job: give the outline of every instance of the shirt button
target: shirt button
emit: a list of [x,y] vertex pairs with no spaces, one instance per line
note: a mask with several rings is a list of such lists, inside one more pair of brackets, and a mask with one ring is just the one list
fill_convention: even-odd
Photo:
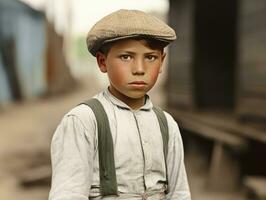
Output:
[[147,195],[144,193],[142,196],[142,200],[147,200]]

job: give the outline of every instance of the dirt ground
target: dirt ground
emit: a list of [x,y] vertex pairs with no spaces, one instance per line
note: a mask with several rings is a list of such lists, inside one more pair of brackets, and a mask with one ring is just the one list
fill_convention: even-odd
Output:
[[[83,84],[70,93],[37,100],[33,100],[29,102],[9,105],[0,110],[0,194],[0,200],[12,200],[16,199],[25,200],[44,200],[48,198],[49,184],[40,182],[35,185],[26,187],[22,185],[23,178],[23,174],[28,173],[39,167],[44,166],[48,166],[48,173],[50,173],[50,160],[49,153],[51,137],[57,125],[63,116],[68,110],[82,101],[89,98],[100,90],[101,86],[97,85],[96,81],[90,80],[93,85]],[[196,158],[191,157],[186,161],[192,195],[193,200],[245,200],[244,195],[239,191],[227,193],[208,192],[205,184],[205,176],[206,172],[202,172],[198,173],[193,170],[194,162],[196,162]],[[161,95],[155,92],[152,94],[158,98]]]

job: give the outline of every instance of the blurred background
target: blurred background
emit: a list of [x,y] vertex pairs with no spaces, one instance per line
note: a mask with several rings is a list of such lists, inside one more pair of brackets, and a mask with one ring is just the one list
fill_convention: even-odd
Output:
[[186,165],[193,200],[227,200],[266,199],[266,54],[266,0],[225,0],[221,1],[203,0],[148,0],[144,1],[102,0],[93,1],[85,0],[0,0],[0,199],[7,200],[19,199],[24,200],[43,200],[48,198],[51,177],[50,154],[50,142],[57,125],[68,110],[107,87],[108,81],[105,75],[100,73],[93,57],[87,52],[85,39],[88,31],[95,22],[107,14],[121,8],[142,10],[150,13],[169,23],[176,31],[178,38],[167,50],[167,58],[164,69],[155,88],[150,93],[153,101],[171,113],[179,125],[184,143]]

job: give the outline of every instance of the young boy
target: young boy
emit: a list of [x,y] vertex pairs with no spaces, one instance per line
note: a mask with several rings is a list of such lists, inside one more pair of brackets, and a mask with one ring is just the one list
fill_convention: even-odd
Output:
[[[160,20],[143,12],[135,10],[119,10],[105,17],[95,24],[88,34],[87,39],[88,50],[96,57],[100,71],[108,75],[110,84],[107,89],[94,97],[103,107],[103,112],[97,115],[100,108],[94,108],[83,103],[77,106],[64,116],[53,137],[51,148],[52,167],[53,173],[51,190],[49,196],[49,200],[75,200],[98,199],[123,199],[138,200],[142,199],[157,200],[165,199],[178,200],[191,200],[184,163],[184,156],[181,136],[177,125],[173,118],[166,112],[162,112],[166,123],[164,124],[160,121],[156,111],[147,93],[154,85],[161,70],[165,56],[164,47],[176,39],[175,31]],[[110,134],[102,133],[101,128],[109,129]],[[102,134],[106,137],[104,141],[101,137]],[[99,124],[101,120],[108,123]],[[103,120],[105,112],[107,117]]]

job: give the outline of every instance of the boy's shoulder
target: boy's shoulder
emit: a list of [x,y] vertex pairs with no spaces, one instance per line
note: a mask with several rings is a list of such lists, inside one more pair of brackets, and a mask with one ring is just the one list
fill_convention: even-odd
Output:
[[162,109],[165,116],[169,124],[170,123],[174,123],[172,122],[176,123],[176,122],[171,114],[167,111],[165,109],[161,108]]
[[84,103],[88,100],[92,98],[95,98],[99,100],[100,101],[102,101],[102,93],[99,93],[94,96],[84,100],[80,102],[71,109],[65,114],[64,118],[68,117],[72,117],[70,116],[77,118],[82,122],[85,124],[89,121],[93,120],[94,122],[95,118],[94,114],[91,108],[85,104]]
[[77,105],[70,110],[64,115],[67,116],[75,116],[79,118],[85,118],[89,115],[93,113],[92,112],[91,109],[87,106],[81,103]]
[[169,131],[170,132],[174,132],[178,131],[179,133],[179,128],[178,123],[171,114],[167,111],[163,110],[164,113],[168,123]]

